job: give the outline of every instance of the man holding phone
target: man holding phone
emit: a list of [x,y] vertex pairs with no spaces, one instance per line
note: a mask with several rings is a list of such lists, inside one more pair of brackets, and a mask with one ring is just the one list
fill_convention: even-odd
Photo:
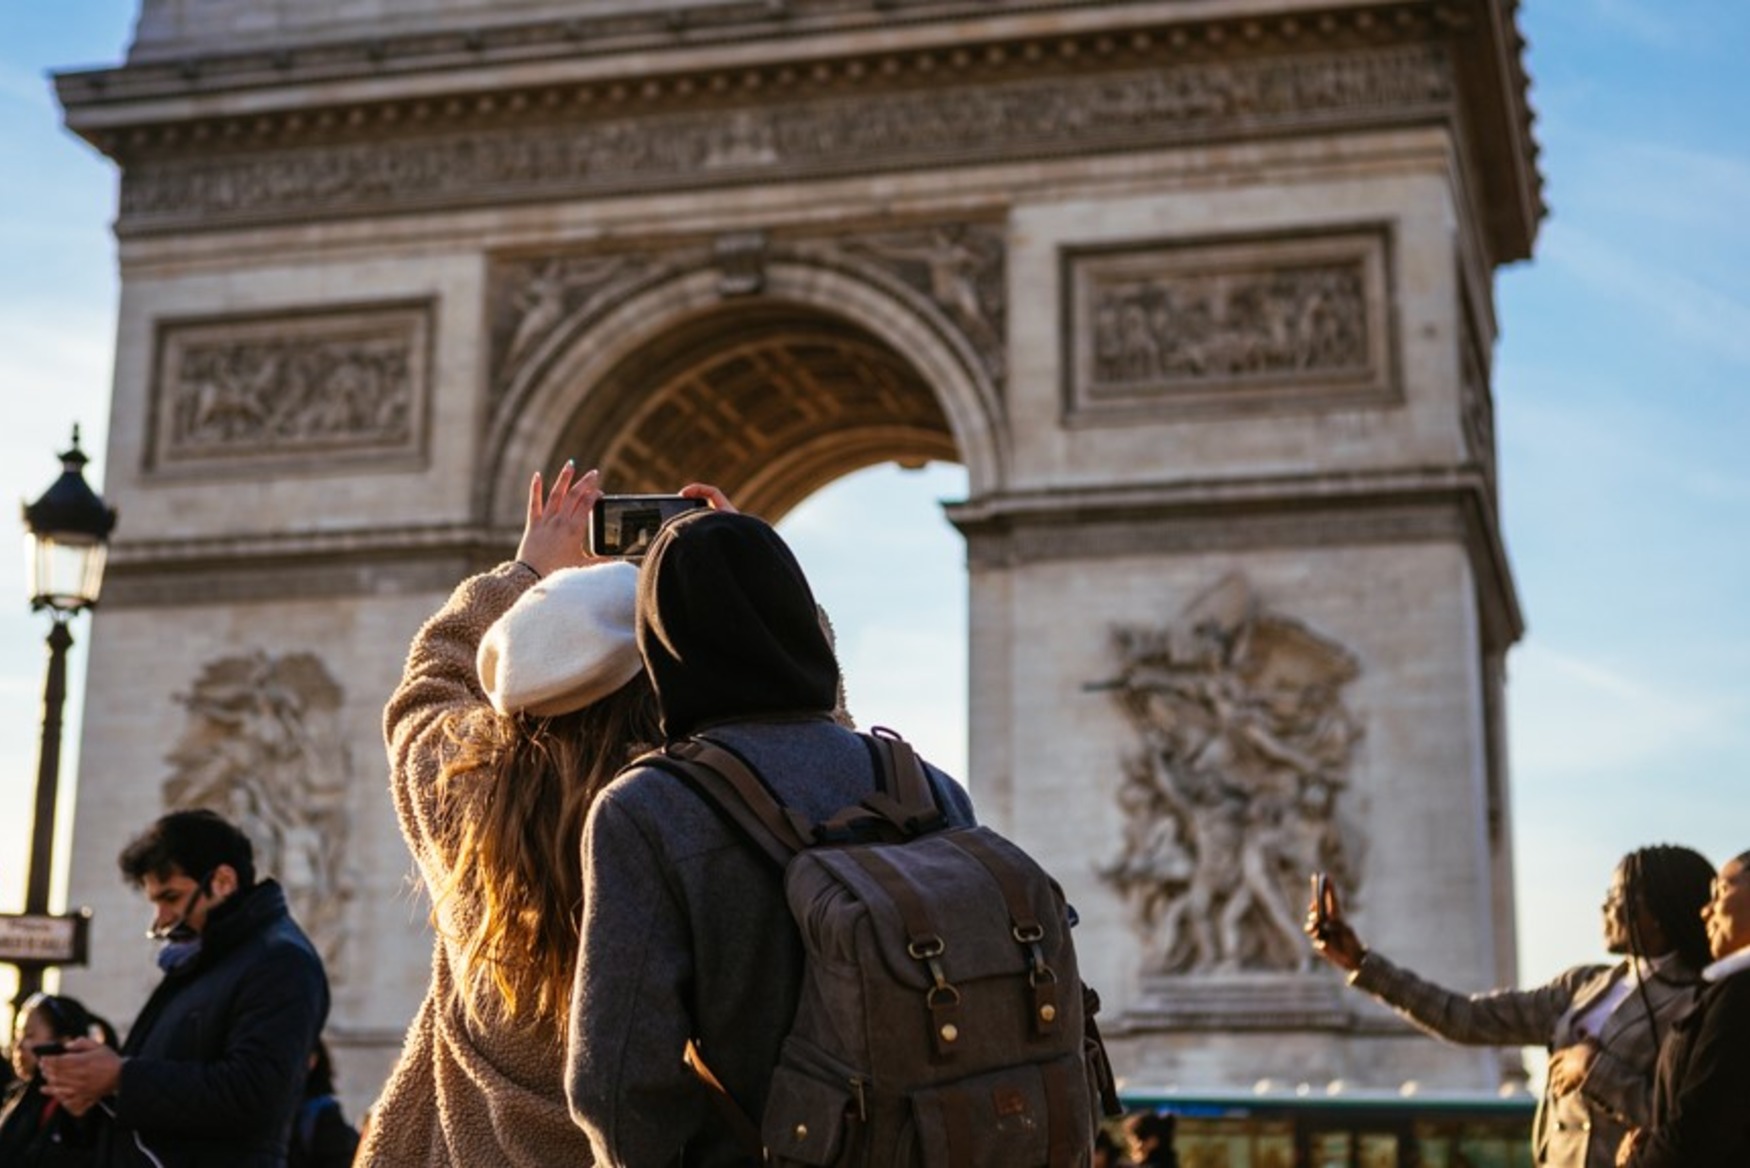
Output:
[[124,849],[118,861],[125,877],[145,892],[155,911],[148,936],[165,944],[158,957],[165,975],[136,1019],[120,1052],[85,1037],[69,1041],[66,1053],[41,1058],[48,1094],[76,1116],[100,1107],[113,1119],[99,1138],[94,1164],[119,1168],[147,1161],[219,1168],[281,1168],[302,1095],[307,1063],[328,1014],[329,990],[320,956],[289,915],[283,891],[274,880],[256,880],[252,843],[237,827],[207,809],[166,814]]

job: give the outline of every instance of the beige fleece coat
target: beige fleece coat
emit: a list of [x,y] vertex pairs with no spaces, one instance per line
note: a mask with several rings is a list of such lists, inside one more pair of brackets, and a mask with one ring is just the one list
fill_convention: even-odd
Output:
[[[486,1024],[469,1024],[458,982],[461,944],[477,917],[478,906],[451,896],[439,905],[430,987],[408,1031],[400,1058],[375,1107],[355,1164],[385,1168],[541,1168],[591,1165],[590,1142],[569,1118],[564,1089],[564,1036],[550,1025],[513,1024],[504,1019],[493,994],[475,1003]],[[525,567],[509,563],[461,583],[444,608],[426,622],[413,641],[402,681],[384,711],[392,794],[401,827],[429,895],[436,898],[452,872],[457,825],[479,805],[468,793],[441,802],[436,792],[442,765],[451,749],[444,728],[453,717],[488,704],[476,673],[476,648],[487,629],[537,578]]]

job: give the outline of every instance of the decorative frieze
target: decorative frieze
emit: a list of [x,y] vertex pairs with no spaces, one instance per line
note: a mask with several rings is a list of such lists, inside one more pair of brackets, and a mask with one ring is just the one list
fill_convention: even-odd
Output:
[[1445,108],[1454,93],[1449,63],[1439,47],[1409,46],[1364,51],[1193,63],[1106,73],[1006,80],[977,87],[900,90],[725,108],[720,98],[677,110],[575,121],[539,107],[484,119],[466,131],[409,135],[397,125],[376,128],[382,139],[231,155],[212,149],[138,161],[124,172],[120,226],[124,231],[200,227],[524,199],[588,196],[1016,158],[1164,145],[1216,136],[1274,133],[1315,120],[1321,126],[1403,120]]
[[255,845],[257,870],[283,884],[293,915],[321,952],[332,979],[347,970],[345,912],[357,880],[347,866],[353,818],[346,798],[354,776],[340,717],[344,692],[321,658],[305,652],[277,656],[258,650],[208,661],[187,693],[174,696],[187,712],[182,733],[166,760],[173,768],[162,789],[167,808],[211,808],[238,825]]
[[1067,326],[1066,411],[1072,420],[1124,419],[1165,410],[1372,404],[1394,397],[1387,231],[1378,229],[1250,241],[1176,243],[1067,254],[1063,288]]
[[427,400],[432,310],[430,304],[396,304],[261,317],[165,322],[158,331],[151,436],[145,465],[150,473],[203,472],[252,473],[264,463],[315,462],[419,455]]
[[1363,887],[1357,842],[1349,837],[1341,813],[1361,724],[1344,705],[1342,689],[1359,674],[1359,664],[1346,649],[1295,620],[1266,610],[1243,577],[1234,573],[1195,599],[1167,627],[1123,627],[1113,630],[1120,670],[1108,687],[1140,739],[1140,748],[1125,758],[1118,802],[1126,820],[1120,853],[1100,875],[1129,902],[1148,974],[1212,974],[1246,970],[1291,971],[1307,967],[1310,953],[1300,928],[1309,872],[1326,871],[1348,892]]

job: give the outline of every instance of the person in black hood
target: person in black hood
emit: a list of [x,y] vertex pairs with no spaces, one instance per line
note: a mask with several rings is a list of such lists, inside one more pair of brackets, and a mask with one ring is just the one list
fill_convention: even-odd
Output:
[[330,1004],[327,980],[318,953],[289,915],[282,887],[272,880],[256,881],[252,844],[239,829],[210,810],[186,810],[164,815],[120,854],[123,876],[144,890],[156,914],[148,935],[165,943],[158,957],[165,974],[130,1029],[120,1054],[88,1038],[68,1043],[68,1053],[41,1059],[48,1093],[77,1116],[99,1107],[113,1119],[101,1134],[95,1162],[106,1167],[157,1162],[198,1168],[282,1168],[292,1125],[303,1095],[307,1059],[322,1030]]
[[839,693],[839,667],[812,592],[799,564],[776,531],[756,517],[723,510],[706,510],[673,520],[652,545],[639,580],[638,633],[640,649],[658,696],[665,736],[673,741],[716,723],[771,717],[819,716],[834,709]]
[[[739,1112],[758,1119],[800,995],[803,950],[776,865],[687,783],[649,756],[636,762],[597,798],[584,830],[584,909],[567,1052],[567,1093],[573,1119],[588,1134],[597,1163],[634,1168],[744,1164],[750,1155],[707,1085],[681,1061],[690,1044],[700,1054]],[[713,498],[716,509],[685,515],[661,529],[640,568],[638,644],[657,696],[667,740],[703,736],[745,761],[790,811],[817,824],[879,788],[871,744],[841,723],[839,667],[807,579],[783,539],[760,519],[727,511]],[[973,810],[958,783],[926,766],[936,803],[952,825],[971,825]]]

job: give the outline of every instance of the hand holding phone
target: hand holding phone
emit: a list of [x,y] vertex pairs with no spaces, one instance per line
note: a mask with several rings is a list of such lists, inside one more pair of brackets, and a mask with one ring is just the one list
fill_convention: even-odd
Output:
[[603,495],[595,501],[590,514],[589,533],[589,551],[597,557],[626,558],[641,557],[664,525],[683,514],[708,505],[706,499],[679,495]]
[[35,1044],[31,1048],[32,1053],[36,1058],[52,1057],[68,1053],[68,1047],[64,1042],[54,1041]]
[[1349,972],[1356,971],[1367,951],[1342,915],[1335,886],[1327,873],[1318,871],[1311,878],[1311,896],[1304,930],[1312,940],[1314,950],[1331,963]]
[[1311,875],[1311,899],[1312,929],[1316,939],[1322,939],[1328,931],[1332,919],[1338,915],[1334,890],[1328,873],[1321,871]]

